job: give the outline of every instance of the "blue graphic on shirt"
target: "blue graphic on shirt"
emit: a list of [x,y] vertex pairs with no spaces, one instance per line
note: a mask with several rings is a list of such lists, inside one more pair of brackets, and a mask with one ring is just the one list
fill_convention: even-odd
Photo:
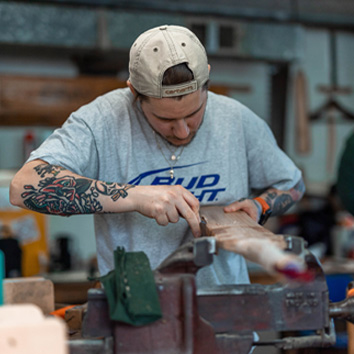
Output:
[[[156,185],[181,185],[192,193],[201,202],[210,202],[217,201],[219,193],[224,192],[227,188],[217,188],[220,178],[220,174],[211,174],[189,177],[175,177],[171,179],[170,177],[158,175],[163,172],[167,172],[171,169],[169,167],[163,169],[153,170],[145,172],[128,182],[128,184],[140,185],[147,177],[151,182],[145,184]],[[202,162],[194,164],[181,166],[174,166],[174,170],[182,169],[206,163],[207,162]]]

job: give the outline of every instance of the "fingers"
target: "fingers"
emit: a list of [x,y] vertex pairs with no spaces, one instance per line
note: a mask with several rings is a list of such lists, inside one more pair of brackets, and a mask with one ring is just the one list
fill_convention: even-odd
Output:
[[242,198],[237,201],[225,207],[224,206],[224,210],[227,214],[227,212],[234,212],[240,210],[242,210],[245,205],[248,200],[249,199],[243,198]]
[[183,196],[183,200],[180,200],[176,205],[178,209],[180,215],[186,220],[190,227],[195,238],[201,236],[200,224],[199,205],[199,201],[196,197],[186,190],[184,190]]
[[235,212],[241,210],[247,213],[251,218],[257,222],[259,221],[260,214],[256,203],[253,199],[249,199],[243,198],[225,207],[224,210],[226,213],[231,212]]
[[186,190],[184,191],[188,192],[184,194],[184,197],[186,201],[193,211],[197,216],[198,220],[198,222],[200,222],[200,218],[199,214],[200,204],[198,199],[191,193]]
[[166,214],[168,222],[171,223],[177,223],[179,221],[180,217],[178,212],[177,209],[170,208],[172,209],[168,210]]
[[233,203],[229,205],[224,207],[224,210],[226,213],[235,212],[241,209],[242,209],[242,205],[240,203],[236,202],[234,203]]
[[199,237],[201,236],[200,225],[200,221],[199,212],[197,213],[194,212],[193,209],[188,206],[188,204],[186,208],[184,205],[178,207],[179,212],[182,217],[186,220],[189,225],[194,236],[195,237]]
[[147,217],[154,218],[159,225],[165,226],[171,223],[177,223],[182,216],[186,220],[190,227],[194,236],[199,238],[200,234],[200,229],[199,224],[200,220],[199,211],[199,201],[193,194],[181,186],[141,186],[140,188],[136,188],[136,190],[141,191],[140,196],[136,199],[137,203],[134,210],[138,211]]
[[171,206],[170,204],[166,212],[165,226],[169,222],[173,223],[178,221],[180,216],[184,218],[187,222],[190,227],[194,237],[198,237],[201,235],[199,223],[200,223],[199,208],[199,202],[197,198],[187,190],[181,186],[174,186],[169,189]]

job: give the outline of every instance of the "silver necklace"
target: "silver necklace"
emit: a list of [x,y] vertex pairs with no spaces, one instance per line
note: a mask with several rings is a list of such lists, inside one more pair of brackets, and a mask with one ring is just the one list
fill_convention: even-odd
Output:
[[170,177],[172,180],[174,177],[174,168],[183,153],[184,147],[183,145],[179,153],[177,155],[177,152],[180,147],[176,147],[176,149],[172,150],[168,145],[164,143],[164,146],[168,149],[170,153],[170,157],[168,158],[166,157],[164,152],[158,140],[158,138],[156,133],[153,129],[153,134],[154,134],[157,146],[168,165],[169,165],[170,169],[169,171]]

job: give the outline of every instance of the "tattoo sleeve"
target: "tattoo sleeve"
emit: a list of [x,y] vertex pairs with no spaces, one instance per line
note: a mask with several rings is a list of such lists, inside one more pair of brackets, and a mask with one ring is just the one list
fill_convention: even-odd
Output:
[[265,192],[262,196],[270,206],[272,210],[272,215],[280,215],[284,213],[292,206],[301,199],[305,191],[305,187],[302,178],[293,188],[287,191],[283,191],[274,189],[271,189]]
[[65,169],[59,166],[47,164],[39,164],[34,169],[40,177],[38,186],[28,185],[24,186],[25,191],[20,195],[24,200],[24,205],[31,210],[47,214],[54,214],[64,216],[69,216],[75,214],[87,214],[104,212],[103,208],[99,199],[100,196],[108,196],[115,202],[120,198],[126,198],[128,195],[127,190],[135,186],[116,183],[103,182],[69,175],[58,177],[58,174]]

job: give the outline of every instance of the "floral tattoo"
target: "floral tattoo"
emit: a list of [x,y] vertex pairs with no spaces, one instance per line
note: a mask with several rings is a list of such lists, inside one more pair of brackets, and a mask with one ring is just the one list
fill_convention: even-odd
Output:
[[134,187],[134,185],[128,185],[96,181],[84,178],[79,178],[72,176],[68,176],[56,177],[64,168],[54,165],[41,164],[34,168],[38,175],[43,178],[39,183],[37,188],[31,185],[24,185],[25,191],[21,195],[27,208],[39,212],[47,214],[55,214],[63,216],[67,216],[75,214],[88,214],[98,212],[102,212],[103,208],[98,198],[100,195],[109,196],[114,201],[128,196],[127,190]]

